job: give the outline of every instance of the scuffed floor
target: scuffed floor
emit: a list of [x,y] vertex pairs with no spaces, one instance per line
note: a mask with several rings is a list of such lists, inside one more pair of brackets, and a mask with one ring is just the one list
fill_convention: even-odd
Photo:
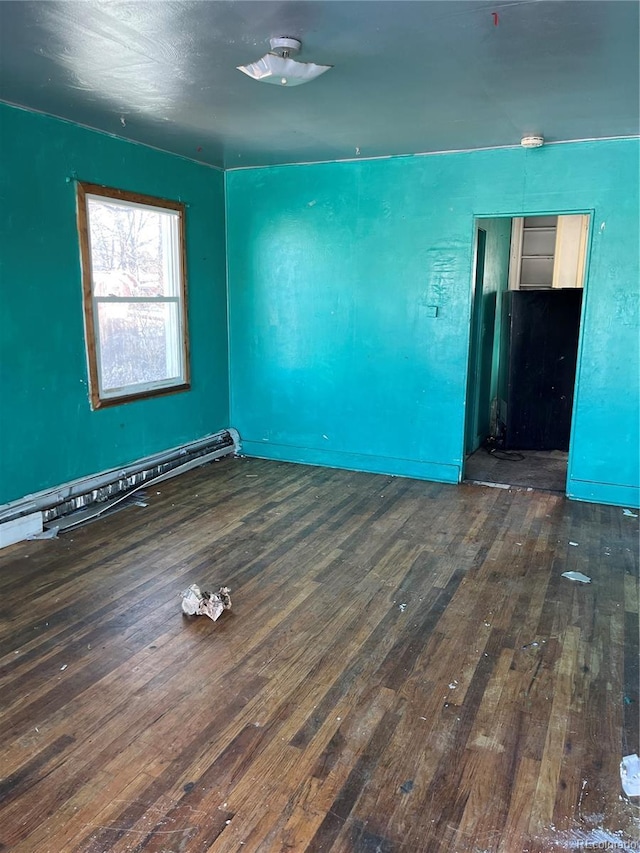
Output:
[[[25,542],[0,551],[1,716],[0,849],[21,853],[264,853],[546,853],[587,849],[638,850],[639,806],[621,793],[620,757],[638,751],[638,519],[615,507],[569,502],[558,494],[439,484],[240,458],[206,466],[152,489],[146,502],[47,541]],[[194,582],[209,590],[229,586],[234,606],[217,620],[182,615],[180,594]],[[592,583],[578,583],[561,576],[564,571],[583,572]]]
[[481,447],[466,459],[464,475],[466,481],[477,481],[557,492],[564,494],[566,490],[567,464],[568,454],[562,451],[511,451],[504,453],[489,453],[485,448]]

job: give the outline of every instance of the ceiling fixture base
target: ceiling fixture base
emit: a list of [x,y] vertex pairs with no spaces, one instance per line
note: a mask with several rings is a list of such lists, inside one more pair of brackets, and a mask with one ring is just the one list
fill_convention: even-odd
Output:
[[545,141],[543,136],[539,135],[526,135],[528,136],[523,136],[520,143],[523,148],[538,148],[543,146]]
[[270,41],[271,53],[275,54],[284,58],[295,56],[300,50],[302,46],[300,40],[289,37],[278,37],[276,38],[271,38]]

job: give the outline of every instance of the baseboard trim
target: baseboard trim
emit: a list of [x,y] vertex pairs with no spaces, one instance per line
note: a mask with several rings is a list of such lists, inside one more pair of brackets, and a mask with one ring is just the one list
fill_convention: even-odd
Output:
[[640,505],[640,488],[635,486],[622,485],[581,480],[570,477],[567,482],[567,498],[574,500],[632,508],[637,509]]
[[382,457],[364,454],[299,447],[247,440],[242,438],[242,452],[245,456],[334,468],[404,477],[451,484],[458,484],[460,477],[460,465],[455,465],[389,457]]

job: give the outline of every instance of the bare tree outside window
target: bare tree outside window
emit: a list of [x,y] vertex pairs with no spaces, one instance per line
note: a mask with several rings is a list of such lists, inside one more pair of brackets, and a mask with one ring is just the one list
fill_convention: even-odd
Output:
[[86,327],[93,402],[96,407],[113,402],[188,387],[186,351],[183,255],[184,208],[179,204],[89,185],[81,184],[79,188],[79,225],[82,250]]

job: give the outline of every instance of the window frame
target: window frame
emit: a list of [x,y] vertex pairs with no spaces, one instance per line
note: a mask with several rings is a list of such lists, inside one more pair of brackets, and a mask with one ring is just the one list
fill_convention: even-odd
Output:
[[[185,206],[180,202],[85,182],[77,181],[77,223],[80,246],[86,354],[88,363],[91,407],[98,409],[144,399],[182,392],[190,389],[190,353],[188,329]],[[177,259],[179,267],[179,281],[177,302],[179,311],[178,326],[180,333],[178,344],[182,359],[182,371],[179,377],[155,382],[153,386],[127,392],[116,388],[116,393],[106,395],[101,388],[99,366],[100,339],[93,283],[93,274],[88,206],[88,198],[97,196],[104,198],[178,214],[178,238]],[[130,301],[158,303],[175,301],[175,297],[164,300],[154,297],[132,297]],[[132,389],[137,386],[123,386]]]

